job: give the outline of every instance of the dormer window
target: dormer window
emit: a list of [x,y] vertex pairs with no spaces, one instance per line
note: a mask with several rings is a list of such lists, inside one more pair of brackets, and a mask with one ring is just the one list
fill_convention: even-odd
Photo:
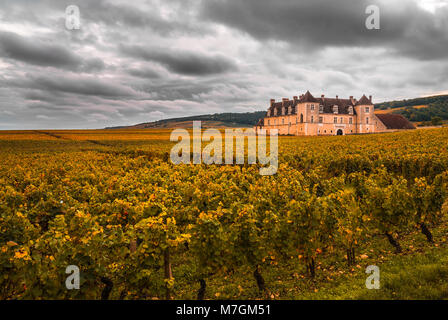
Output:
[[285,107],[282,107],[282,115],[285,115]]
[[290,105],[288,108],[288,114],[291,114],[292,110],[292,108]]
[[322,113],[324,112],[324,107],[325,106],[321,105],[319,107],[319,112]]
[[351,106],[348,107],[348,112],[349,114],[353,114],[353,107]]
[[268,110],[267,115],[269,118],[271,115],[271,110]]
[[338,107],[339,106],[335,105],[333,107],[333,112],[334,114],[338,114]]
[[277,116],[277,109],[275,107],[274,112],[274,116]]

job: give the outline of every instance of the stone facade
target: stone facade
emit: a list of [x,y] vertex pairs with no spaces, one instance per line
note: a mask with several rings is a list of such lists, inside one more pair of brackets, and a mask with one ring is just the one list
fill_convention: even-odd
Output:
[[370,133],[390,131],[385,125],[374,113],[374,107],[371,96],[368,98],[364,95],[359,101],[351,97],[349,99],[331,98],[327,98],[323,95],[319,98],[314,98],[308,90],[305,94],[299,97],[295,96],[292,100],[285,98],[280,102],[271,99],[270,106],[264,119],[261,118],[255,129],[266,129],[268,133],[270,129],[278,129],[280,135],[314,136],[317,135],[340,135]]

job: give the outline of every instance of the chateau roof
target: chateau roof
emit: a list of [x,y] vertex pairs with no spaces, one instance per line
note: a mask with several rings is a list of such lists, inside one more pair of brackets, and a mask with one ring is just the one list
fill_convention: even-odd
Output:
[[[333,113],[333,106],[338,106],[338,114],[349,114],[349,106],[354,106],[351,100],[350,99],[328,98],[321,98],[317,99],[320,105],[323,105],[323,113]],[[354,108],[353,109],[353,114],[357,114]]]
[[387,128],[388,129],[416,129],[414,125],[404,117],[402,115],[398,114],[376,114],[376,116]]
[[372,103],[364,94],[361,99],[355,104],[357,105],[372,105]]
[[317,99],[316,100],[308,90],[304,95],[300,98],[299,103],[310,102],[318,102]]
[[[273,115],[276,108],[278,117],[282,114],[282,107],[284,106],[286,109],[286,114],[289,107],[292,107],[292,114],[296,114],[296,106],[300,103],[315,103],[319,105],[315,107],[323,106],[323,113],[329,114],[329,113],[333,114],[333,108],[335,105],[338,106],[338,114],[349,114],[349,107],[352,107],[360,105],[373,105],[370,99],[363,95],[359,101],[357,101],[351,97],[349,99],[331,98],[327,98],[323,96],[320,98],[316,98],[308,91],[303,95],[298,98],[296,97],[292,100],[287,99],[283,99],[283,101],[275,102],[273,101],[270,109]],[[353,114],[357,114],[355,108],[353,108]]]

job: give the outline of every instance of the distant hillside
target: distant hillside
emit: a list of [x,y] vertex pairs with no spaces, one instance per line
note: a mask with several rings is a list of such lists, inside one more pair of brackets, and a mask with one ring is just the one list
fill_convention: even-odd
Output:
[[238,113],[227,113],[213,114],[194,116],[175,118],[166,119],[153,122],[148,122],[130,126],[108,127],[105,129],[136,129],[159,128],[188,128],[192,127],[192,121],[202,121],[202,128],[212,127],[216,128],[225,127],[252,127],[257,123],[259,119],[264,117],[267,111],[256,111],[258,112]]
[[[202,128],[247,127],[252,127],[262,118],[266,115],[266,111],[256,111],[258,112],[238,113],[222,113],[166,119],[152,122],[148,122],[130,126],[109,127],[105,129],[136,129],[159,128],[192,128],[192,121],[202,121]],[[442,95],[440,96],[435,96],[378,103],[375,107],[377,114],[385,114],[389,113],[400,114],[412,122],[418,122],[428,126],[433,119],[444,120],[448,120],[448,95]]]
[[402,115],[412,122],[424,122],[435,121],[433,119],[448,120],[448,95],[443,95],[439,96],[435,96],[412,99],[379,103],[375,105],[377,113],[394,113]]

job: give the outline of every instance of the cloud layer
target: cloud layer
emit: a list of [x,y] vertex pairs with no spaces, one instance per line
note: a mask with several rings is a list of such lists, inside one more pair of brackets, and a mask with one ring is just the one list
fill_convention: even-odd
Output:
[[[292,97],[309,90],[317,95],[321,94],[342,96],[372,94],[375,101],[413,97],[448,91],[448,6],[445,0],[368,0],[275,0],[141,0],[137,1],[111,0],[70,1],[80,9],[80,30],[68,30],[66,26],[65,3],[55,0],[28,1],[24,0],[3,0],[0,10],[0,129],[55,128],[99,128],[107,126],[131,124],[165,118],[217,112],[242,112],[266,109],[270,98]],[[380,11],[380,30],[369,30],[365,27],[366,7],[376,5]]]

